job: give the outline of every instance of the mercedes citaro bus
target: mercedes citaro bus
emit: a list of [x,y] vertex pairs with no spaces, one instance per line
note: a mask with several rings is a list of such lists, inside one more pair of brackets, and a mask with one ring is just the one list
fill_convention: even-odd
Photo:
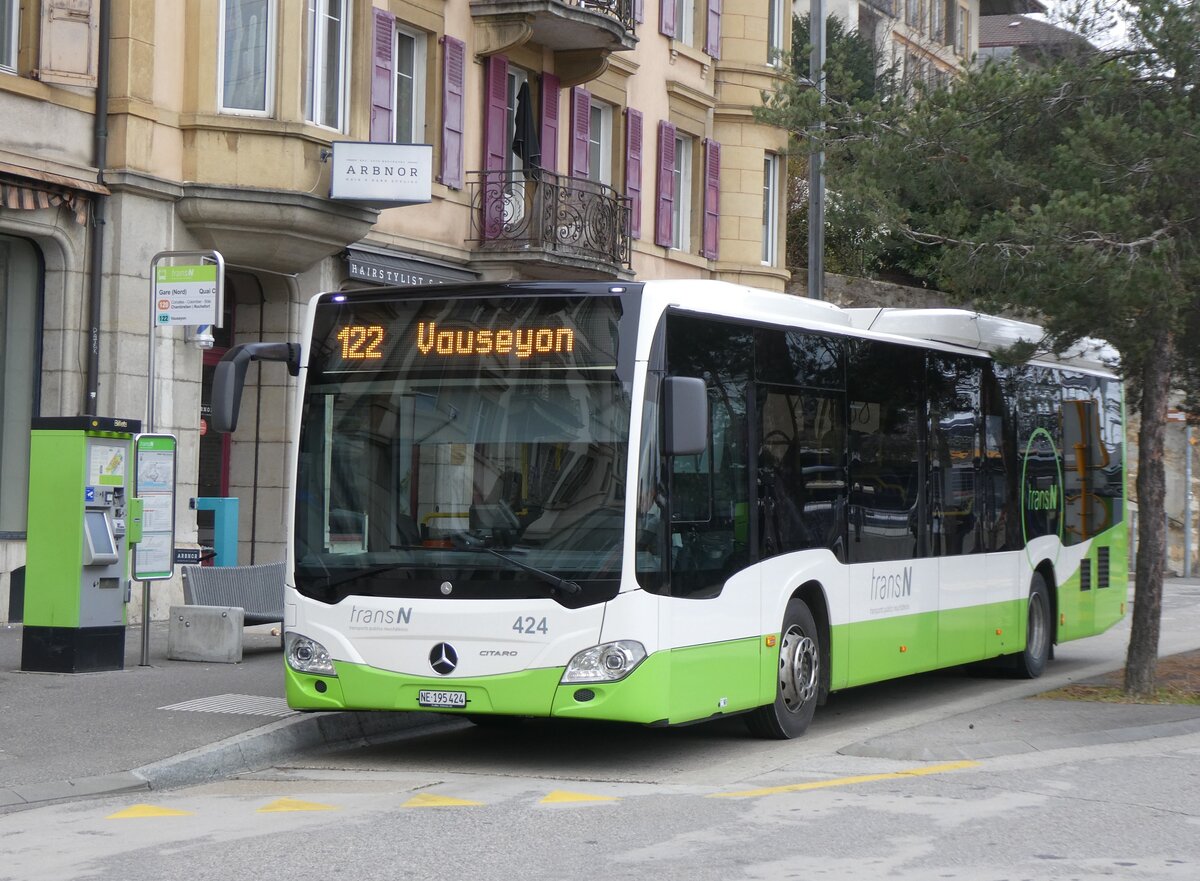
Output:
[[1057,643],[1102,632],[1125,614],[1128,563],[1124,503],[1123,399],[1111,349],[1096,341],[1066,355],[1011,366],[992,353],[1043,335],[1035,325],[958,310],[851,309],[717,281],[491,283],[328,293],[313,298],[300,344],[254,343],[231,349],[217,372],[213,426],[232,431],[249,361],[285,360],[297,380],[291,463],[285,623],[287,698],[294,709],[429,710],[466,716],[584,718],[669,726],[740,713],[761,737],[798,737],[830,691],[989,658],[1028,678],[1040,675]]

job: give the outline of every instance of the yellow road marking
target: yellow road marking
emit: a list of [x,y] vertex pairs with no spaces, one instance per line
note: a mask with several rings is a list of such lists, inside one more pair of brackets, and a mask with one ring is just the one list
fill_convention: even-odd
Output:
[[848,777],[734,792],[711,794],[709,798],[750,798],[783,793],[804,791],[853,785],[863,783],[910,778],[950,772],[979,766],[980,762],[970,761],[956,762],[922,767],[896,772]]
[[289,798],[285,797],[277,800],[257,810],[258,813],[286,812],[322,811],[338,810],[335,806]]
[[540,804],[555,804],[618,801],[616,797],[592,795],[559,790],[554,790],[539,801]]
[[106,817],[106,819],[137,819],[163,817],[193,816],[192,812],[161,807],[145,804],[137,804]]
[[401,807],[449,807],[472,806],[483,806],[483,803],[444,796],[429,794],[418,794],[405,803]]

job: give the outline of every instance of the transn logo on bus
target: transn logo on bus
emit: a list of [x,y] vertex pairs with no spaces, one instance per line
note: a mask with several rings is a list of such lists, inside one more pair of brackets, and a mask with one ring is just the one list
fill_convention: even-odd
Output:
[[423,356],[432,353],[445,356],[459,356],[515,353],[518,358],[529,358],[536,354],[571,353],[574,348],[574,332],[571,328],[559,327],[516,328],[497,330],[437,330],[435,322],[418,322],[417,347]]
[[870,581],[870,600],[898,599],[912,596],[912,567],[905,567],[898,573],[892,573],[877,575],[872,569]]
[[1026,490],[1026,508],[1033,511],[1056,511],[1058,507],[1058,486],[1052,486],[1042,490]]

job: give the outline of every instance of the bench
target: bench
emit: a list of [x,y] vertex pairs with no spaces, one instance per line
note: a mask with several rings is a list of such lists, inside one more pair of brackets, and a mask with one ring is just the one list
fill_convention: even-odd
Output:
[[182,566],[184,599],[187,605],[238,607],[244,609],[244,625],[283,622],[284,588],[284,562],[257,565],[224,567]]

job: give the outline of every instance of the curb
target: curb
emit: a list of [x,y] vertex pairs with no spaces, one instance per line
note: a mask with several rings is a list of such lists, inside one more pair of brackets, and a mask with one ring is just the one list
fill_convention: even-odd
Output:
[[198,784],[268,767],[280,759],[299,752],[385,743],[399,738],[413,731],[446,723],[446,719],[435,713],[386,712],[314,712],[283,719],[211,744],[194,749],[129,771],[0,789],[0,810],[25,807],[53,801],[173,788]]

